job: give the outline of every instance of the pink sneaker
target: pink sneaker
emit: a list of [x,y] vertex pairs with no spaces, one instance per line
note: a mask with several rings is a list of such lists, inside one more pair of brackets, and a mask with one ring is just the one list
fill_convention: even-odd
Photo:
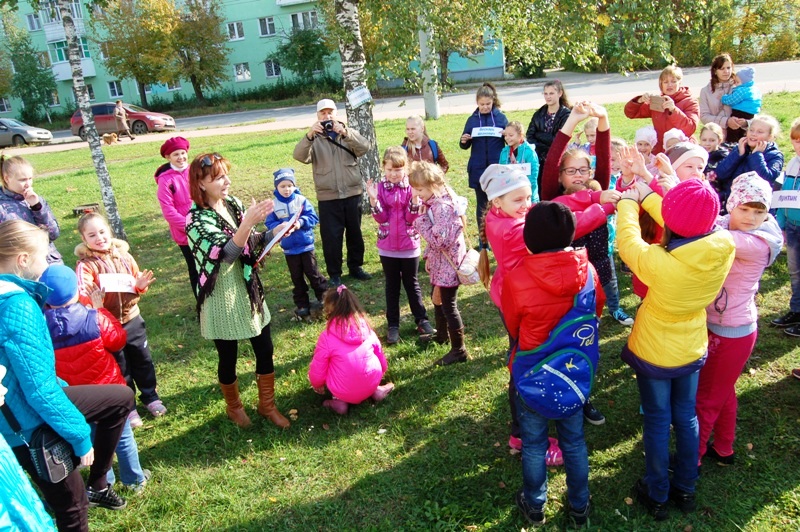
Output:
[[340,415],[344,415],[348,413],[349,406],[347,402],[335,398],[333,399],[326,400],[322,402],[322,406],[329,409]]
[[156,400],[146,405],[148,412],[154,417],[160,417],[166,414],[167,410],[163,404],[161,400]]
[[371,397],[376,403],[381,401],[385,399],[388,394],[394,389],[394,384],[390,382],[384,385],[378,386],[374,393],[373,393]]
[[512,449],[513,449],[521,451],[522,449],[522,442],[521,438],[510,435],[509,438],[508,442],[508,446]]
[[128,420],[132,429],[139,428],[143,426],[143,422],[141,418],[136,409],[133,409],[128,416]]
[[560,466],[564,463],[562,451],[558,446],[558,440],[549,436],[549,441],[550,445],[545,455],[546,465],[549,467]]

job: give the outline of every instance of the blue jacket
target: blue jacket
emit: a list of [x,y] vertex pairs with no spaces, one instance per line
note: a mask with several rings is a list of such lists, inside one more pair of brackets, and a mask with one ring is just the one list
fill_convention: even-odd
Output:
[[733,109],[754,115],[759,113],[761,109],[762,97],[760,90],[755,87],[753,80],[733,88],[730,94],[720,96],[723,105],[728,105]]
[[[13,275],[1,274],[0,279],[0,364],[8,369],[3,383],[8,389],[5,399],[19,423],[25,438],[30,438],[33,430],[45,422],[71,444],[76,455],[83,456],[92,448],[90,429],[81,413],[67,397],[62,389],[62,381],[56,377],[54,351],[42,309],[48,290],[42,283],[25,280]],[[0,415],[0,432],[12,448],[24,444],[10,428],[4,417]]]
[[275,194],[274,210],[266,217],[265,224],[270,231],[278,225],[290,219],[302,207],[302,213],[299,218],[300,228],[282,239],[280,243],[286,255],[295,255],[314,250],[314,227],[318,224],[319,219],[311,203],[296,190],[292,194],[289,198],[284,198],[276,189]]
[[465,149],[472,148],[467,168],[469,179],[469,187],[475,189],[480,188],[479,178],[489,165],[498,163],[501,152],[505,145],[502,131],[508,124],[507,118],[496,106],[489,114],[482,114],[476,109],[466,122],[462,135],[466,133],[472,134],[474,128],[487,127],[500,128],[499,136],[485,136],[475,137],[465,142],[459,142],[460,148]]
[[4,438],[0,435],[0,530],[4,531],[47,532],[55,530],[52,518],[46,513],[39,497],[32,487],[28,477],[19,464],[13,452],[9,447]]
[[[529,181],[531,185],[532,195],[531,201],[536,204],[539,200],[538,186],[539,164],[539,159],[533,147],[528,142],[524,142],[515,150],[515,158],[518,163],[530,163],[530,168]],[[511,146],[505,146],[500,155],[499,164],[510,164],[510,160]]]
[[774,142],[769,142],[764,152],[752,152],[750,147],[746,145],[744,155],[739,155],[738,146],[733,148],[726,158],[719,163],[716,168],[716,179],[723,209],[730,193],[731,184],[733,179],[746,172],[753,171],[772,185],[780,175],[783,169],[784,157]]

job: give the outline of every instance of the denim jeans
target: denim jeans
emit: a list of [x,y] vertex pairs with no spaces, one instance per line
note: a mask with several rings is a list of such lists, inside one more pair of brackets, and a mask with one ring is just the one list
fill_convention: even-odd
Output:
[[795,312],[800,312],[800,226],[787,222],[785,231],[786,237],[787,257],[788,269],[792,294],[790,300],[790,311]]
[[[521,436],[523,444],[522,455],[523,489],[526,501],[535,508],[542,508],[547,500],[547,470],[545,462],[545,455],[549,446],[548,433],[549,420],[527,407],[521,397],[517,394],[517,406]],[[581,510],[589,503],[588,470],[588,453],[584,437],[583,426],[584,420],[583,409],[579,410],[569,418],[554,420],[559,438],[559,445],[563,454],[569,503],[574,509]]]
[[[134,486],[146,480],[139,460],[138,447],[134,437],[133,431],[128,420],[126,420],[119,442],[115,450],[119,466],[121,482],[127,486]],[[112,467],[107,472],[106,478],[109,485],[114,485],[116,478]],[[92,437],[94,437],[95,426],[92,424]]]
[[609,255],[609,259],[611,264],[610,272],[611,270],[611,276],[609,281],[604,285],[602,287],[606,297],[606,305],[610,314],[616,312],[619,308],[620,294],[619,296],[618,281],[616,271],[616,266],[613,255]]
[[671,483],[673,487],[688,493],[694,493],[698,472],[699,428],[695,410],[695,400],[698,383],[699,370],[687,375],[671,379],[660,379],[648,378],[637,372],[637,380],[644,417],[643,421],[644,427],[643,434],[646,470],[644,480],[649,489],[650,497],[661,504],[667,500],[670,486],[669,471],[669,452],[670,424],[672,424],[676,440],[676,447],[674,473]]

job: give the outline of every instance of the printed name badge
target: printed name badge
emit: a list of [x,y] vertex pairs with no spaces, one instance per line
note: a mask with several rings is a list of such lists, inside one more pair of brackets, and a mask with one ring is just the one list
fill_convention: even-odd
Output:
[[128,274],[119,274],[101,273],[99,276],[99,284],[101,289],[108,293],[136,293],[135,287],[136,281],[132,275]]
[[471,134],[472,138],[481,137],[495,137],[502,138],[503,128],[496,127],[492,126],[484,126],[482,127],[477,127],[473,129]]
[[517,168],[524,172],[526,175],[530,175],[531,171],[531,163],[516,163],[506,165],[512,168]]
[[784,208],[800,209],[800,191],[782,191],[773,193],[772,201],[770,207],[771,209]]

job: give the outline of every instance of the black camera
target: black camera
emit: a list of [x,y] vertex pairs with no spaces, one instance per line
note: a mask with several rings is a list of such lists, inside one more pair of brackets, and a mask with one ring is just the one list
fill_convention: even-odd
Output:
[[332,120],[326,120],[321,122],[321,124],[325,130],[326,131],[331,133],[334,129],[334,121]]

